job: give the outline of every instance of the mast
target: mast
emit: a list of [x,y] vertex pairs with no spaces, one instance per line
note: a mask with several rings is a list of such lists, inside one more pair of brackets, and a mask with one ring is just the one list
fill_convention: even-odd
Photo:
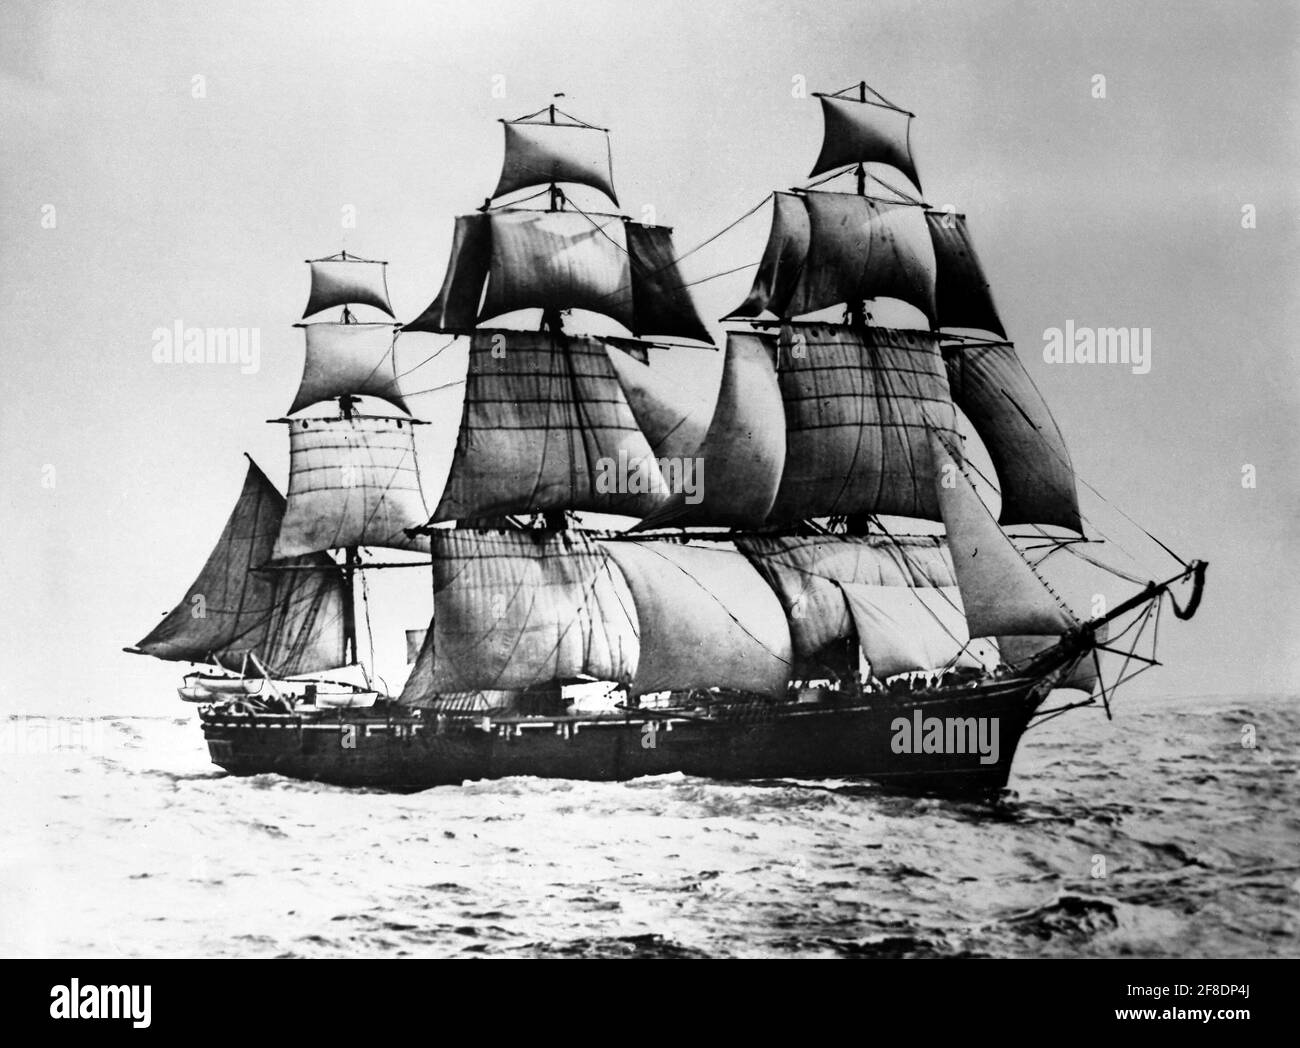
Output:
[[[865,196],[865,191],[866,173],[864,163],[859,160],[856,170],[856,176],[857,192],[859,196]],[[859,101],[866,103],[866,81],[859,81]]]
[[[401,563],[362,564],[361,546],[377,546],[413,551],[427,551],[427,541],[408,536],[405,530],[428,519],[415,458],[413,430],[422,420],[412,417],[402,395],[395,359],[396,322],[369,322],[358,319],[351,307],[361,304],[393,316],[388,299],[384,263],[341,252],[328,258],[312,260],[312,289],[305,317],[341,305],[339,320],[302,323],[306,346],[302,382],[286,417],[272,421],[287,425],[290,437],[290,476],[287,506],[275,540],[270,570],[291,571],[290,559],[308,553],[329,558],[341,581],[342,605],[340,617],[347,664],[359,664],[356,578],[361,569],[414,566]],[[371,411],[360,408],[363,396],[390,404],[390,410]],[[337,414],[321,414],[321,407],[335,406]],[[341,562],[329,555],[334,550],[341,552]]]
[[358,547],[352,546],[346,549],[342,571],[345,597],[344,606],[344,638],[348,664],[355,665],[359,661],[357,644],[354,581],[355,573],[360,562]]
[[[549,200],[550,204],[549,209],[554,212],[560,209],[559,205],[563,198],[562,193],[556,182],[552,181],[549,186]],[[553,102],[548,108],[549,121],[551,125],[556,125],[556,107]]]
[[[342,571],[345,598],[343,624],[345,646],[349,665],[355,665],[359,662],[356,625],[355,575],[360,562],[359,547],[355,544],[345,547]],[[350,421],[353,416],[353,405],[357,398],[349,394],[342,394],[338,398],[341,417]],[[350,322],[351,315],[346,304],[343,308],[342,322],[346,324]]]
[[[866,306],[866,300],[856,300],[848,306],[848,323],[852,326],[866,326],[870,319]],[[859,197],[866,197],[866,172],[864,162],[859,161],[856,167],[856,192]],[[858,86],[859,90],[859,101],[866,103],[866,81],[860,81]],[[865,532],[866,522],[858,518],[850,518],[850,527],[856,523]]]
[[[870,533],[873,514],[851,514],[845,518],[845,530],[849,535],[864,536]],[[848,306],[846,318],[849,326],[866,327],[870,319],[865,300],[856,300]],[[866,197],[866,172],[864,162],[858,161],[856,168],[856,192],[859,197]],[[866,103],[866,83],[864,79],[858,84],[859,101]]]

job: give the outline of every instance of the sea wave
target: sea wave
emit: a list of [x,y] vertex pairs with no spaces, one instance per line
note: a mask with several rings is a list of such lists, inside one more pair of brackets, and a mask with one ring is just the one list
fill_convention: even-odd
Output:
[[9,956],[540,956],[619,957],[771,956],[884,957],[1091,955],[1267,956],[1300,954],[1300,819],[1295,802],[1300,762],[1294,747],[1300,703],[1275,695],[1121,711],[1114,724],[1085,712],[1054,720],[1025,737],[1006,799],[995,807],[892,796],[868,782],[783,780],[729,784],[672,774],[614,784],[515,778],[401,795],[296,781],[273,775],[231,778],[209,763],[193,716],[67,718],[18,716],[0,724],[6,751],[0,782],[8,806],[0,851],[0,953]]

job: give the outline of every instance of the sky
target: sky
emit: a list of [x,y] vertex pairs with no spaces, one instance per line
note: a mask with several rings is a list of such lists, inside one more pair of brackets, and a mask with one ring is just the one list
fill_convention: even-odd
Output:
[[[7,375],[0,422],[5,552],[0,558],[0,711],[172,711],[179,668],[124,654],[182,595],[215,541],[241,485],[248,451],[283,487],[288,443],[279,425],[302,370],[299,318],[308,288],[305,260],[340,250],[388,260],[391,296],[401,320],[421,312],[441,283],[455,215],[476,207],[494,186],[502,154],[499,120],[537,110],[564,91],[564,109],[613,131],[614,174],[625,211],[676,227],[679,249],[706,239],[774,190],[804,183],[820,144],[818,104],[797,88],[834,91],[863,79],[917,115],[912,142],[929,202],[966,213],[1007,328],[1058,420],[1081,478],[1179,552],[1211,562],[1202,613],[1162,633],[1164,668],[1142,680],[1148,692],[1189,695],[1291,690],[1300,662],[1297,465],[1300,226],[1297,222],[1300,14],[1289,2],[1096,2],[572,2],[24,3],[0,6],[0,325]],[[1044,362],[1044,332],[1072,320],[1078,326],[1151,328],[1151,371]],[[155,364],[153,331],[175,325],[260,329],[260,367]],[[460,409],[455,390],[416,397],[431,504]],[[757,260],[767,230],[760,214],[688,260],[688,279]],[[699,285],[695,299],[706,319],[721,316],[747,292],[750,270]],[[673,360],[677,377],[712,397],[718,356],[688,352]],[[412,570],[374,586],[428,601],[428,576]],[[454,351],[409,378],[408,389],[438,385],[455,365]],[[411,335],[398,342],[401,367],[437,348],[437,336]],[[420,616],[405,615],[377,630],[391,651]],[[1154,550],[1152,575],[1173,565]]]

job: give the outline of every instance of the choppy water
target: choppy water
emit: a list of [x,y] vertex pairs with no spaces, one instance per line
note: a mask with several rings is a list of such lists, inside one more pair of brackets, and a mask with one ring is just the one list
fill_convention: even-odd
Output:
[[[999,810],[885,796],[869,785],[851,782],[727,784],[670,775],[615,785],[516,779],[402,796],[301,783],[274,776],[231,779],[208,763],[196,717],[1,720],[0,953],[105,956],[567,955],[571,956],[1300,955],[1299,698],[1263,697],[1124,706],[1113,725],[1091,711],[1059,718],[1025,737],[1012,780],[1017,797]],[[1244,725],[1253,725],[1257,746],[1242,746]]]

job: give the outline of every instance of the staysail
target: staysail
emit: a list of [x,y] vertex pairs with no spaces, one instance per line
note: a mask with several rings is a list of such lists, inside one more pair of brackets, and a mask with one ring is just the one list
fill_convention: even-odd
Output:
[[[207,663],[240,670],[250,654],[279,675],[297,675],[335,668],[344,664],[343,609],[344,592],[340,570],[328,556],[318,552],[290,560],[290,571],[260,571],[269,560],[285,508],[285,500],[251,459],[241,494],[207,562],[178,605],[136,646],[140,652],[165,660]],[[256,674],[256,667],[248,666],[247,673]]]
[[685,459],[695,456],[703,443],[709,424],[708,405],[699,400],[680,383],[663,375],[648,363],[646,346],[635,342],[607,338],[602,340],[635,419],[656,458]]
[[946,439],[936,433],[931,433],[936,471],[936,489],[971,637],[995,637],[1005,635],[1060,635],[1078,626],[1077,620],[1026,562],[996,522],[955,460]]
[[645,526],[709,524],[753,527],[765,523],[776,496],[786,455],[786,424],[781,391],[773,361],[775,341],[757,334],[728,332],[722,378],[712,418],[699,448],[697,469],[703,478],[698,491],[689,498],[682,492],[672,494],[660,509],[648,515]]
[[1082,532],[1075,477],[1068,448],[1046,403],[1010,343],[983,343],[946,348],[944,352],[953,398],[971,422],[990,454],[998,480],[1002,501],[999,519],[1002,524],[1050,524]]
[[[1055,645],[1057,638],[1037,636],[998,637],[998,644],[1004,662],[1013,667],[1023,663]],[[1059,679],[1054,687],[1075,689],[1091,693],[1097,685],[1099,678],[1098,660],[1100,655],[1094,650],[1087,653]]]
[[927,589],[842,583],[841,588],[851,613],[859,643],[873,675],[880,680],[902,673],[933,670],[961,666],[977,668],[996,663],[996,649],[983,641],[984,659],[972,648],[959,593],[956,587],[939,587]]

